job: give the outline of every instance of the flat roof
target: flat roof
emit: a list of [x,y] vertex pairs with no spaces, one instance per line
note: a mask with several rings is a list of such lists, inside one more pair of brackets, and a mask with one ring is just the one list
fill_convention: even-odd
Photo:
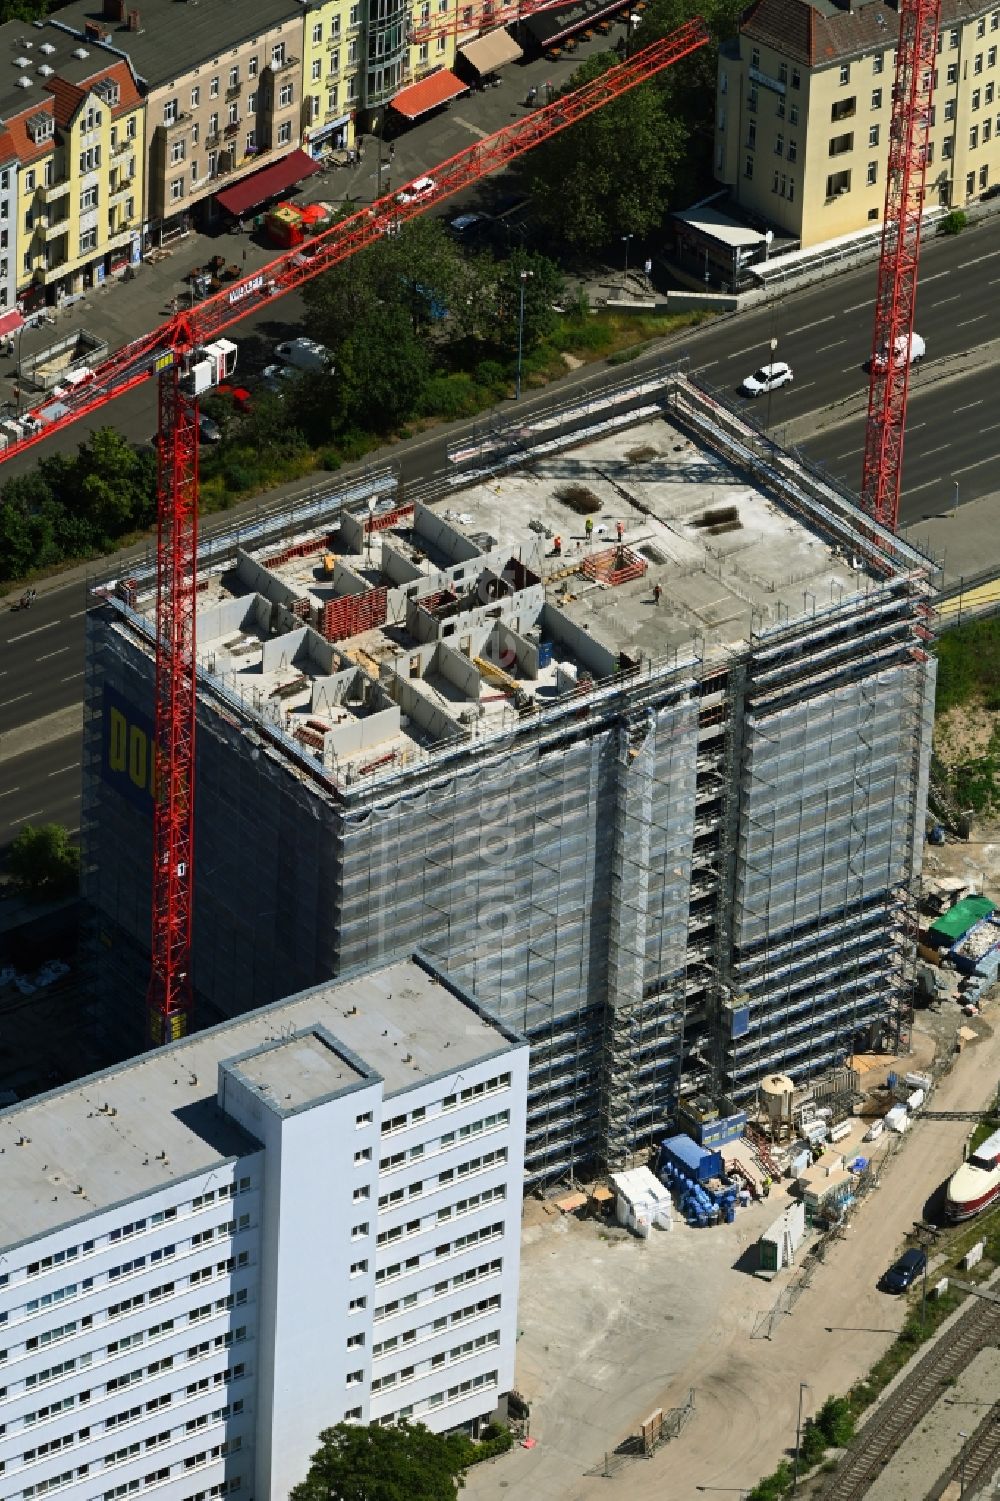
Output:
[[[107,33],[104,46],[129,57],[138,76],[151,88],[185,76],[197,68],[224,62],[223,54],[292,18],[301,17],[306,9],[300,0],[200,0],[182,5],[174,0],[128,0],[127,9],[140,15],[140,29],[131,32],[126,23],[106,19],[102,5],[92,0],[81,0],[61,7],[49,17],[44,34],[69,28],[83,36],[88,20],[104,27]],[[85,45],[98,55],[103,49],[101,43],[89,38]],[[23,32],[25,23],[17,23]]]
[[249,1082],[266,1086],[273,1108],[283,1114],[356,1086],[366,1077],[356,1063],[383,1079],[386,1097],[519,1044],[420,964],[408,959],[363,976],[334,981],[0,1113],[0,1249],[12,1247],[183,1178],[212,1173],[225,1160],[254,1151],[258,1144],[217,1109],[218,1064],[229,1060]]

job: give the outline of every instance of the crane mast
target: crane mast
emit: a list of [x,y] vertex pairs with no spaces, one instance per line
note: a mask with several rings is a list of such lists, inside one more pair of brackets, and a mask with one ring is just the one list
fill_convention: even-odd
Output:
[[148,1039],[156,1046],[187,1034],[192,1006],[191,950],[195,860],[194,811],[197,674],[196,625],[198,470],[198,392],[227,375],[226,360],[236,356],[228,341],[212,344],[220,332],[276,298],[301,286],[430,207],[468,187],[707,44],[710,35],[699,17],[580,87],[466,148],[431,171],[436,185],[433,196],[404,204],[396,192],[345,218],[310,242],[309,255],[293,250],[128,345],[94,368],[93,377],[64,396],[57,415],[35,407],[38,427],[0,454],[1,462],[155,376],[159,381],[156,585],[155,716],[155,770],[151,934],[152,965],[147,998]]
[[941,0],[900,0],[897,56],[892,102],[885,202],[869,378],[869,393],[861,492],[862,506],[876,521],[895,532],[898,526],[906,411],[918,276],[921,229]]

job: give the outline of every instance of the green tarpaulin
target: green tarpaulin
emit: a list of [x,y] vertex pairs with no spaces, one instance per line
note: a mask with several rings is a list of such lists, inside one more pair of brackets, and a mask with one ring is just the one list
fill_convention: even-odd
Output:
[[983,896],[970,896],[957,903],[933,922],[929,930],[953,941],[958,941],[982,918],[991,914],[996,910],[996,904]]

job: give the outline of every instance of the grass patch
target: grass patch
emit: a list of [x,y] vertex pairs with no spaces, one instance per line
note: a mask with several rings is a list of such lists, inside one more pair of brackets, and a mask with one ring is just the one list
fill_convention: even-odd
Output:
[[938,671],[936,691],[936,713],[941,714],[954,707],[969,703],[972,699],[982,699],[988,709],[1000,709],[1000,616],[961,626],[943,633],[937,645]]

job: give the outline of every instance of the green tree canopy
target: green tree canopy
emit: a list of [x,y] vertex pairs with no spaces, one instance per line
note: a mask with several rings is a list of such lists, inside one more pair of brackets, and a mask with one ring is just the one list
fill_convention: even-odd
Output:
[[306,1479],[292,1490],[289,1501],[454,1501],[463,1465],[461,1449],[446,1438],[432,1433],[421,1424],[384,1427],[341,1424],[323,1431]]
[[68,831],[62,825],[52,823],[39,826],[26,825],[13,841],[7,855],[7,868],[25,893],[35,901],[67,894],[75,890],[78,883],[80,859],[79,850],[70,843]]

